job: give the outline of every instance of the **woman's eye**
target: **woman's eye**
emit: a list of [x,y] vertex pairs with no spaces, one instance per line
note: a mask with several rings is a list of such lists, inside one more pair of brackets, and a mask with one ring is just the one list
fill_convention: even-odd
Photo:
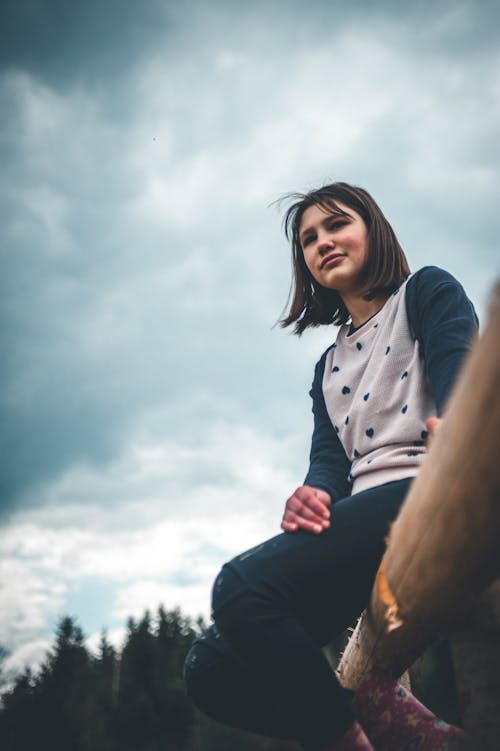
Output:
[[312,242],[314,238],[312,237],[314,236],[307,236],[307,237],[303,239],[302,244],[303,248],[304,248]]
[[330,230],[336,230],[341,228],[346,225],[347,222],[343,220],[337,220],[339,221],[332,222],[329,227]]

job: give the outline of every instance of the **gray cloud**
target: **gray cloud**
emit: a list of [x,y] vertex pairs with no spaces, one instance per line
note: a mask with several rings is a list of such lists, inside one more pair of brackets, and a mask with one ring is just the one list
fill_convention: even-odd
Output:
[[[265,205],[283,191],[341,177],[366,184],[389,212],[415,266],[439,262],[468,279],[472,294],[484,296],[498,223],[493,205],[498,189],[496,130],[499,115],[492,105],[499,81],[490,29],[496,18],[483,16],[474,3],[438,3],[432,16],[419,4],[395,13],[393,5],[353,4],[348,12],[339,4],[313,5],[305,15],[294,4],[289,15],[273,4],[234,13],[229,5],[192,3],[174,11],[167,3],[93,3],[10,4],[1,93],[3,111],[10,112],[3,129],[6,170],[2,187],[8,199],[1,227],[8,282],[4,288],[5,367],[3,385],[5,477],[3,507],[44,502],[42,485],[81,460],[102,467],[126,450],[139,426],[157,410],[167,416],[164,431],[185,440],[217,418],[263,426],[269,421],[281,432],[310,424],[293,395],[306,390],[314,355],[297,358],[295,344],[271,327],[286,296],[285,249],[279,234],[279,217]],[[469,274],[471,246],[474,250],[474,275]]]
[[[109,611],[92,612],[92,619],[118,628],[120,618],[162,599],[195,613],[207,607],[209,581],[224,557],[277,530],[282,501],[305,473],[311,421],[307,394],[314,364],[333,336],[326,328],[298,340],[273,326],[288,291],[289,253],[281,234],[279,212],[267,205],[286,191],[306,189],[329,179],[345,179],[368,187],[387,213],[415,269],[430,262],[450,269],[465,285],[483,318],[489,286],[498,267],[499,111],[498,10],[493,3],[449,2],[401,4],[388,2],[261,3],[242,8],[230,2],[45,2],[3,2],[0,22],[0,131],[2,372],[0,376],[3,552],[7,574],[0,639],[15,647],[14,664],[40,649],[57,612],[98,580],[109,595]],[[161,559],[171,540],[173,554]],[[127,569],[130,547],[134,570]]]

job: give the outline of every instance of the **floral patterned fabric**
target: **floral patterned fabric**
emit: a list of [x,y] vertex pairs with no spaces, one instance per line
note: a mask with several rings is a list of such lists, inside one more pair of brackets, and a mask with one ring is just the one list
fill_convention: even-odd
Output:
[[404,689],[389,673],[379,670],[373,670],[354,697],[353,706],[358,720],[377,751],[461,751],[465,748],[463,731],[440,720],[411,694]]

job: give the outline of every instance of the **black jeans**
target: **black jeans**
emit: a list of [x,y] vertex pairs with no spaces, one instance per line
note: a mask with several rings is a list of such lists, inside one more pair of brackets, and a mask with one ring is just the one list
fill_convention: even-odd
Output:
[[318,536],[303,531],[281,534],[238,556],[223,566],[213,588],[213,625],[193,646],[185,661],[185,677],[189,695],[201,710],[222,723],[270,736],[299,741],[308,749],[322,749],[342,736],[354,719],[349,692],[342,688],[320,648],[349,626],[367,605],[377,569],[385,548],[385,538],[412,481],[405,479],[367,490],[338,501],[331,508],[331,526]]

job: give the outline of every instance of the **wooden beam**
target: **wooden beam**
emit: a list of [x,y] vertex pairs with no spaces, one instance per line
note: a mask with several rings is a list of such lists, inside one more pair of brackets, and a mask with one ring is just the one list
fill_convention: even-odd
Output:
[[453,632],[451,639],[451,648],[460,709],[462,721],[471,748],[483,751],[498,751],[500,740],[500,578],[487,589],[477,601],[468,623]]
[[444,420],[437,435],[432,442],[424,463],[391,530],[385,555],[378,573],[369,606],[351,638],[338,668],[339,679],[347,688],[356,689],[372,665],[389,669],[396,675],[403,673],[434,638],[471,608],[478,595],[500,575],[500,285],[496,286],[486,331],[475,343],[448,403]]

